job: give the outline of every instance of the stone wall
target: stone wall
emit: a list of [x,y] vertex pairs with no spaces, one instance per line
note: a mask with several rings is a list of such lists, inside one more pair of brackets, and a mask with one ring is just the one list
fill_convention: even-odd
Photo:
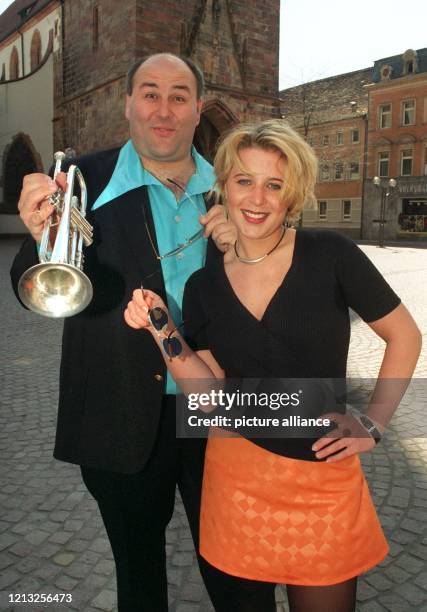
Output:
[[240,120],[266,118],[280,115],[278,94],[279,0],[248,0],[189,0],[183,3],[178,0],[165,0],[159,4],[148,0],[98,1],[98,46],[94,49],[93,0],[64,0],[64,46],[62,67],[57,67],[55,89],[56,108],[55,121],[55,148],[72,147],[78,154],[119,145],[127,138],[128,130],[123,114],[125,90],[125,74],[135,60],[151,53],[164,51],[189,55],[204,69],[207,81],[206,104],[218,104],[218,112],[208,115],[219,134],[228,126]]

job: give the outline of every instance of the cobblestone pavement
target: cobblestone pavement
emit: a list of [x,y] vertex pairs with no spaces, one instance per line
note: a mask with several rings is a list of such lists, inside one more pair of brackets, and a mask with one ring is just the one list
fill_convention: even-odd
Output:
[[[39,317],[20,308],[9,288],[8,268],[19,242],[3,239],[0,244],[1,347],[0,482],[0,610],[28,610],[36,612],[66,609],[91,612],[116,611],[114,566],[110,548],[94,502],[81,482],[78,467],[52,460],[56,414],[57,386],[61,323]],[[384,441],[363,460],[372,493],[391,547],[391,554],[380,566],[360,579],[358,597],[358,612],[427,612],[427,437],[403,437],[400,432],[417,428],[417,415],[412,412],[410,398],[405,400]],[[168,574],[171,610],[175,612],[208,612],[212,610],[197,569],[190,535],[181,501],[177,499],[176,510],[167,533]],[[410,308],[424,334],[427,329],[427,251],[411,248],[362,246]],[[382,342],[357,317],[354,321],[349,363],[350,375],[356,377],[373,377],[379,364]],[[24,606],[7,604],[8,593],[67,593],[73,601],[60,607],[57,603]],[[415,376],[427,378],[427,359],[424,351]],[[282,588],[278,592],[278,610],[287,610]]]

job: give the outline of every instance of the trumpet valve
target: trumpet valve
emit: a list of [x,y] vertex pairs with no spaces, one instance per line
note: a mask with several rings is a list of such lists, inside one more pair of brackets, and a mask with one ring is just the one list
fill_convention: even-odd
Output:
[[56,212],[61,213],[63,209],[64,197],[64,192],[60,189],[57,190],[57,191],[50,196],[49,196],[48,200],[50,204],[54,206],[56,210]]

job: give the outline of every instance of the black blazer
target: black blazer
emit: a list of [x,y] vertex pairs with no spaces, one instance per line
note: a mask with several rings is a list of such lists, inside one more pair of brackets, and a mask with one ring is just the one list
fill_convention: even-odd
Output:
[[[142,208],[144,199],[148,205],[148,196],[146,187],[134,189],[93,212],[89,210],[108,183],[117,162],[119,148],[85,156],[76,160],[88,187],[88,220],[94,227],[94,244],[85,251],[84,270],[93,284],[94,294],[92,302],[85,311],[64,321],[60,374],[59,407],[54,455],[57,459],[82,465],[126,473],[133,473],[142,469],[149,458],[156,437],[166,377],[166,368],[159,350],[150,334],[130,328],[124,321],[123,313],[134,289],[139,287],[144,278],[144,286],[158,293],[166,300],[165,289],[160,265],[155,257],[145,229]],[[35,242],[30,236],[24,242],[12,265],[11,274],[13,287],[16,294],[19,278],[26,269],[38,262]],[[208,258],[218,256],[214,244],[208,244]],[[152,236],[155,236],[150,206],[146,206]]]

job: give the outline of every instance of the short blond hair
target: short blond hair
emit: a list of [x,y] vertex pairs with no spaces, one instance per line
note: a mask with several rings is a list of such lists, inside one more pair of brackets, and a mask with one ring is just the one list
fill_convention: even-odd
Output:
[[283,119],[272,119],[257,123],[246,123],[240,124],[227,133],[220,142],[214,161],[214,167],[216,175],[216,182],[213,189],[217,202],[225,201],[224,192],[226,182],[234,165],[246,171],[239,157],[239,152],[245,149],[256,147],[266,150],[274,150],[279,152],[287,162],[282,190],[284,202],[288,207],[287,220],[292,221],[298,218],[304,205],[312,205],[315,201],[314,191],[317,175],[317,159],[313,150],[299,134],[294,130]]

